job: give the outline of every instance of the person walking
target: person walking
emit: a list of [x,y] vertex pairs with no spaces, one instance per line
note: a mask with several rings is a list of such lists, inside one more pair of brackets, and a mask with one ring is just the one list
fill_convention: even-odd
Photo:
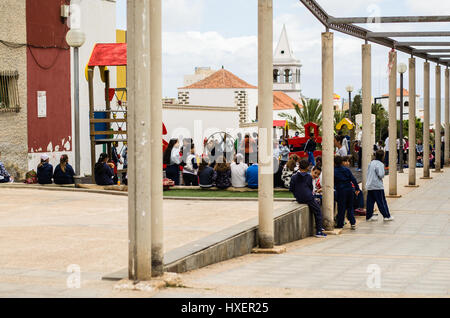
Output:
[[370,222],[377,221],[377,217],[373,214],[375,201],[377,204],[378,208],[380,212],[383,216],[385,221],[391,221],[395,219],[390,214],[385,195],[383,180],[385,175],[385,171],[383,161],[385,154],[383,150],[378,150],[376,153],[375,158],[369,165],[367,175],[367,180],[366,185],[367,191],[367,199],[366,220]]

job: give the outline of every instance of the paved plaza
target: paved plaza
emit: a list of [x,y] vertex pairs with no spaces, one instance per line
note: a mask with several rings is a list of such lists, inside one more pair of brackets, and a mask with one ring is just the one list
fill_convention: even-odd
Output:
[[[1,189],[4,199],[1,204],[0,223],[0,297],[270,297],[419,297],[449,297],[450,288],[450,170],[440,174],[433,174],[434,180],[419,180],[420,188],[398,188],[402,198],[389,200],[394,222],[367,223],[360,216],[356,232],[345,229],[341,236],[329,236],[325,239],[309,238],[286,245],[287,253],[278,255],[248,255],[180,275],[184,287],[164,289],[156,293],[116,290],[116,282],[101,281],[101,276],[127,266],[127,230],[126,197],[84,193],[13,189]],[[166,250],[172,249],[257,215],[257,202],[207,201],[176,201],[164,200]],[[81,266],[81,288],[67,289],[68,272],[67,267],[72,264]],[[399,184],[404,184],[407,173],[399,175]],[[277,202],[275,206],[283,206],[286,202]]]

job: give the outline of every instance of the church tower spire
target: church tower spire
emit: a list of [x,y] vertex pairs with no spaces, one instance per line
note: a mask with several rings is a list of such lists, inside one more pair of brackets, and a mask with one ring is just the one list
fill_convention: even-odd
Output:
[[273,76],[274,86],[274,91],[281,91],[285,93],[295,100],[301,103],[301,66],[301,62],[295,57],[289,41],[285,25],[284,25],[276,48],[274,54]]

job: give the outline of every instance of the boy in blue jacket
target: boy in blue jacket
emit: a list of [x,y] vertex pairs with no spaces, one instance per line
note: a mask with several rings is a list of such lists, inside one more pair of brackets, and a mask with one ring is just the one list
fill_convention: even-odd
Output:
[[293,175],[291,179],[290,186],[290,192],[292,192],[298,203],[304,204],[308,205],[309,209],[314,215],[316,226],[316,232],[315,236],[321,238],[326,237],[326,233],[323,233],[322,219],[322,215],[321,208],[317,201],[314,199],[313,192],[313,180],[308,170],[309,168],[309,161],[305,160],[300,160],[300,171]]
[[356,180],[351,171],[347,167],[343,166],[343,158],[340,156],[336,156],[334,160],[335,165],[334,172],[334,179],[336,194],[336,198],[338,206],[337,224],[336,228],[343,228],[344,224],[345,216],[347,210],[347,217],[350,222],[352,231],[356,229],[356,221],[354,215],[353,206],[353,202],[354,194],[359,195],[360,189]]

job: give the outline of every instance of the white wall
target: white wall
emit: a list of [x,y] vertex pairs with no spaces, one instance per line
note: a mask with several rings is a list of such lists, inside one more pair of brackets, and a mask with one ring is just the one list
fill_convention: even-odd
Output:
[[251,122],[255,120],[256,120],[256,107],[258,104],[258,89],[246,89],[247,94],[248,98],[248,121]]
[[[420,104],[420,100],[418,96],[416,99],[416,117],[420,118],[423,114],[423,109],[419,108]],[[389,100],[387,97],[386,99],[382,99],[381,98],[380,103],[386,111],[389,111]],[[403,110],[404,114],[403,119],[408,121],[409,117],[409,107],[404,105]],[[397,106],[397,120],[401,119],[400,118],[400,106]],[[403,98],[403,103],[408,102],[409,104],[409,98],[408,96]],[[400,97],[397,97],[397,102],[400,102]]]
[[[79,51],[80,63],[79,67],[80,77],[80,124],[81,158],[81,175],[91,174],[90,151],[89,120],[89,105],[88,84],[85,75],[85,68],[88,62],[94,46],[97,43],[116,43],[116,4],[114,1],[98,0],[79,0],[81,11],[81,29],[86,33],[86,41]],[[101,81],[99,69],[96,67],[94,75],[94,100],[97,109],[105,106],[104,95],[104,83]],[[116,67],[110,67],[110,83],[111,88],[116,87]],[[73,89],[72,92],[72,113],[73,139],[75,139],[74,127],[73,100]],[[73,50],[71,56],[71,75],[73,84]],[[73,141],[73,149],[76,143]]]
[[181,89],[178,91],[185,91],[189,92],[189,105],[210,106],[216,106],[235,107],[235,96],[234,92],[239,89]]

